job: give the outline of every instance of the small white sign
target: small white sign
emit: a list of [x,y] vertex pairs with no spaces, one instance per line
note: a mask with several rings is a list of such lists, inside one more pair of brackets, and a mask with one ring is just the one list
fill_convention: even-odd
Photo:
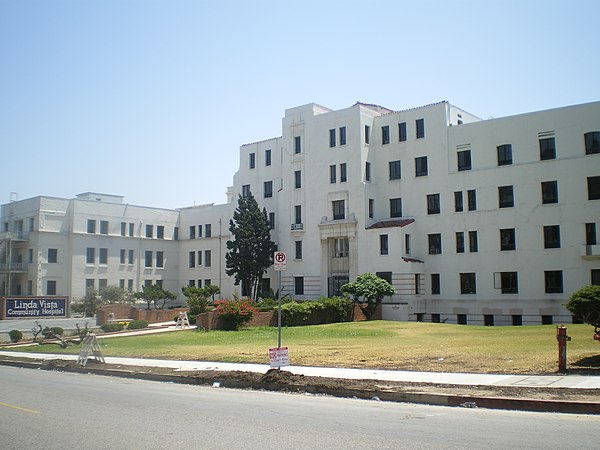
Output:
[[288,351],[288,347],[279,347],[277,348],[270,348],[269,350],[270,368],[278,368],[290,365]]
[[287,267],[287,258],[286,253],[281,251],[278,251],[274,253],[274,270],[277,271],[286,271]]

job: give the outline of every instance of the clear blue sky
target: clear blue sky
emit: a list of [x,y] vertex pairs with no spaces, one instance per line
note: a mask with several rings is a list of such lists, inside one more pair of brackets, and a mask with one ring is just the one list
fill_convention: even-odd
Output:
[[70,198],[78,193],[90,191],[123,195],[128,203],[171,208],[197,204],[226,202],[225,192],[238,168],[239,145],[281,135],[281,120],[285,109],[311,102],[335,109],[347,108],[357,101],[380,104],[396,111],[446,99],[483,119],[600,100],[600,38],[598,33],[599,1],[387,1],[301,1],[65,0],[0,0],[0,203],[8,203],[11,192],[17,192],[19,200],[43,194]]

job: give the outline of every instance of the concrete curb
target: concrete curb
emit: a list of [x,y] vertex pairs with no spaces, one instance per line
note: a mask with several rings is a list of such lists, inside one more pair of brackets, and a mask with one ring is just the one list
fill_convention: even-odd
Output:
[[221,380],[216,372],[215,376],[205,377],[184,377],[176,375],[134,371],[110,368],[74,366],[62,367],[39,361],[29,361],[7,360],[0,359],[0,365],[36,369],[100,375],[160,382],[165,382],[196,385],[213,385],[214,381],[219,381],[221,387],[229,388],[295,392],[326,395],[343,398],[353,398],[454,407],[480,408],[491,409],[578,414],[600,414],[600,402],[584,402],[553,400],[490,397],[422,393],[394,392],[382,390],[369,391],[343,388],[333,388],[321,386],[297,386],[292,383],[278,382],[254,382],[234,380]]

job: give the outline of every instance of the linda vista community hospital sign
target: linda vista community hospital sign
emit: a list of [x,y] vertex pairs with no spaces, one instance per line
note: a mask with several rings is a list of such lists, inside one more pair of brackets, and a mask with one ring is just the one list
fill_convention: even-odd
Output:
[[67,318],[68,297],[56,297],[52,296],[46,297],[36,297],[29,296],[25,297],[5,297],[2,302],[3,304],[3,319],[20,318]]

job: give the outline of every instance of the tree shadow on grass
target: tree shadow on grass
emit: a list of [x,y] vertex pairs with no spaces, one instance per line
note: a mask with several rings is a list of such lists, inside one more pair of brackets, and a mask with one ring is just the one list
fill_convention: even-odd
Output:
[[589,357],[583,358],[577,361],[570,363],[568,368],[570,373],[576,373],[582,375],[600,375],[600,355],[597,355]]

